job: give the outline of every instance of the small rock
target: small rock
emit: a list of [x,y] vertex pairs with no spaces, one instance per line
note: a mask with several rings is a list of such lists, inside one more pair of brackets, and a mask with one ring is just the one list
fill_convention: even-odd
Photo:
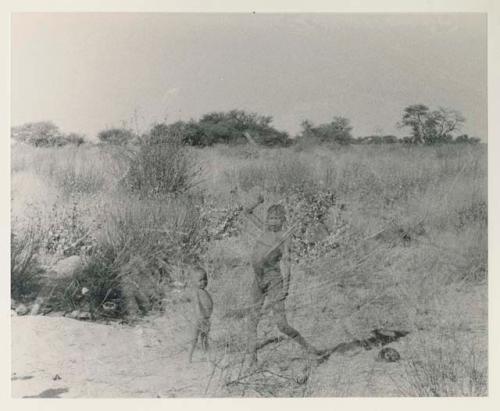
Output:
[[117,309],[117,305],[115,302],[109,301],[107,301],[103,303],[102,307],[104,311],[109,311],[107,312],[114,311]]
[[21,315],[19,316],[26,315],[29,311],[25,304],[19,304],[16,309],[16,311],[17,315]]
[[84,262],[80,256],[71,256],[58,261],[47,274],[48,277],[55,279],[70,278],[79,270],[84,267]]
[[30,313],[30,315],[38,315],[41,307],[39,303],[35,303],[32,307]]
[[51,311],[44,315],[51,317],[60,317],[64,316],[64,313],[60,311]]
[[294,379],[297,384],[302,385],[306,383],[309,377],[310,376],[306,373],[301,373],[297,375],[296,375]]
[[90,320],[91,318],[91,314],[88,312],[80,312],[77,317],[80,320]]
[[75,310],[73,311],[67,315],[67,317],[72,318],[77,318],[79,316],[80,312],[79,310]]
[[394,349],[389,347],[386,347],[379,351],[378,355],[378,359],[379,361],[392,362],[396,362],[400,360],[400,355],[398,351]]
[[57,374],[52,378],[55,382],[57,380],[61,380],[62,378]]

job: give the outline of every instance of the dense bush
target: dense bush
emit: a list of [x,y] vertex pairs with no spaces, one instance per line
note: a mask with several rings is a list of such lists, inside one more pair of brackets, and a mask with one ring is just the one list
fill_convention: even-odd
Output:
[[107,129],[99,132],[97,136],[98,140],[102,143],[118,145],[125,145],[133,142],[136,136],[133,132],[127,129],[121,128],[110,128],[112,129]]
[[203,133],[205,141],[202,145],[210,145],[218,143],[234,144],[237,143],[245,143],[246,139],[243,133],[248,132],[254,139],[256,143],[267,146],[283,146],[289,143],[287,134],[283,132],[278,131],[271,126],[272,117],[259,115],[254,113],[247,113],[241,110],[232,110],[228,112],[214,112],[206,114],[199,120],[198,125],[201,129]]
[[291,141],[287,133],[277,130],[271,126],[272,117],[268,116],[262,116],[255,113],[250,113],[240,110],[234,110],[227,112],[214,112],[206,114],[198,121],[192,120],[188,122],[179,121],[171,124],[162,124],[158,125],[152,130],[152,134],[163,133],[171,133],[181,135],[184,143],[194,146],[210,146],[216,144],[247,144],[248,142],[245,132],[249,134],[256,144],[269,147],[290,145]]
[[369,135],[371,136],[359,137],[354,141],[354,143],[361,144],[394,144],[400,142],[400,141],[396,136],[392,135]]
[[124,179],[127,189],[148,196],[185,192],[193,186],[199,170],[188,153],[179,133],[175,133],[172,128],[164,125],[157,125],[140,141],[137,151],[133,151],[130,160],[130,167]]
[[36,226],[30,226],[23,232],[15,233],[11,230],[11,297],[17,301],[26,302],[35,298],[40,288],[40,276],[44,271],[41,267],[38,260],[38,252],[41,246],[42,241],[40,232]]
[[452,141],[455,143],[478,144],[480,141],[480,139],[476,137],[470,137],[466,134],[463,134],[458,136]]
[[32,145],[38,147],[58,147],[71,144],[78,146],[85,142],[85,136],[75,133],[64,134],[60,130],[53,122],[34,122],[32,123],[27,123],[16,127],[12,127],[11,132],[11,138],[17,141]]
[[353,142],[353,138],[351,134],[352,126],[351,128],[349,120],[343,117],[334,117],[331,122],[316,126],[311,122],[307,120],[301,124],[302,130],[297,138],[299,142],[315,144],[331,143],[343,145],[349,144]]
[[68,133],[70,134],[66,134],[65,137],[64,137],[68,144],[79,146],[85,143],[85,138],[83,135],[76,133]]

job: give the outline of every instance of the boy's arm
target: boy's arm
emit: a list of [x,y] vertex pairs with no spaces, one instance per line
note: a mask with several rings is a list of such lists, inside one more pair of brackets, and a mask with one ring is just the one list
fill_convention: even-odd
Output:
[[301,221],[298,221],[290,227],[287,231],[283,233],[278,241],[266,251],[266,253],[262,258],[263,262],[264,261],[273,253],[285,243],[293,232],[298,226],[300,222]]
[[247,218],[259,229],[263,231],[265,229],[263,221],[255,215],[253,213],[254,209],[259,205],[264,202],[264,199],[262,195],[259,195],[256,201],[252,204],[248,206],[244,209],[244,213]]
[[291,257],[290,246],[290,242],[287,238],[287,240],[284,244],[283,263],[283,287],[285,298],[288,296],[291,277]]

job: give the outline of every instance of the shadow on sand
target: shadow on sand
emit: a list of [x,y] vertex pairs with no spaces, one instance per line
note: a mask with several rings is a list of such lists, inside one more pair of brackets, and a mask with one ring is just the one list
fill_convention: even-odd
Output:
[[60,398],[59,395],[63,393],[69,392],[68,388],[58,388],[56,389],[48,389],[43,391],[39,394],[34,396],[23,396],[23,398]]
[[[380,329],[371,330],[371,337],[361,340],[355,340],[338,344],[332,347],[321,350],[321,361],[326,361],[333,353],[344,354],[361,349],[368,350],[377,347],[381,347],[396,341],[409,334],[409,331]],[[258,344],[257,349],[261,349],[269,344],[276,343],[283,341],[286,337],[282,336],[270,338]]]

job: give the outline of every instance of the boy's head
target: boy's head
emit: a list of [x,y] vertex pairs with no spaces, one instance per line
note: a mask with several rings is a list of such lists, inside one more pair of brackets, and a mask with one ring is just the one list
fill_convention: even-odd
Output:
[[286,220],[286,214],[284,206],[280,204],[274,204],[269,207],[267,211],[266,225],[269,230],[274,231],[280,231],[282,228]]
[[208,277],[206,271],[201,267],[195,267],[194,274],[194,279],[196,287],[200,288],[201,289],[205,289],[208,284]]

